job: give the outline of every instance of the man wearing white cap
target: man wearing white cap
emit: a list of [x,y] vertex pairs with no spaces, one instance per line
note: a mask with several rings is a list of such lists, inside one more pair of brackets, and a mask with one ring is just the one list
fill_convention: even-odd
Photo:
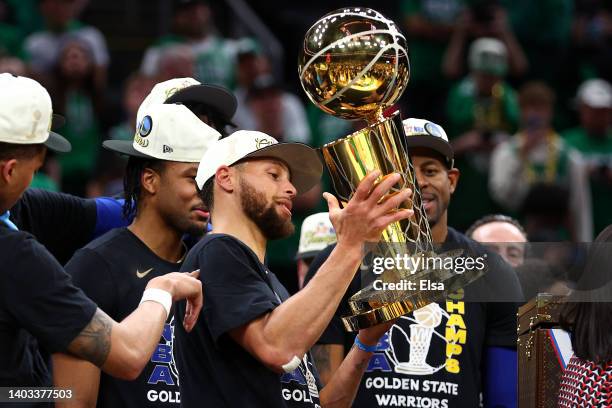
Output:
[[[332,382],[320,390],[309,350],[327,324],[361,261],[365,242],[378,240],[385,226],[394,221],[406,218],[412,214],[410,210],[391,211],[410,196],[410,191],[402,190],[384,203],[378,202],[399,180],[399,174],[392,175],[374,185],[381,172],[372,172],[362,181],[352,199],[341,210],[335,197],[325,192],[331,220],[337,233],[338,245],[317,277],[292,297],[264,263],[267,241],[288,236],[294,230],[291,220],[292,203],[296,195],[306,192],[319,181],[323,166],[313,148],[297,143],[281,143],[261,132],[239,131],[212,145],[201,160],[196,181],[205,202],[210,207],[213,230],[190,251],[181,269],[201,267],[207,305],[204,318],[199,320],[195,333],[189,334],[177,326],[177,361],[180,375],[181,403],[184,407],[316,407],[332,403],[350,405],[363,370],[371,354],[363,344],[352,349]],[[360,341],[374,345],[387,326],[360,331]],[[181,319],[185,312],[184,304],[176,306],[176,318]]]
[[174,104],[179,103],[184,105],[206,124],[214,128],[226,137],[225,129],[227,125],[232,125],[231,121],[237,109],[237,101],[235,96],[225,88],[215,85],[203,84],[192,78],[186,77],[184,78],[176,78],[161,82],[155,85],[149,94],[141,104],[137,114],[137,127],[141,122],[145,112],[151,105],[167,103]]
[[[82,247],[95,238],[114,228],[127,226],[131,219],[122,215],[122,202],[113,198],[105,197],[86,199],[65,194],[36,189],[27,189],[22,196],[10,210],[9,220],[22,230],[32,233],[52,254],[61,264],[65,264],[72,256],[76,250]],[[233,94],[221,87],[203,84],[191,78],[176,78],[156,84],[139,109],[135,126],[138,127],[146,109],[153,105],[167,103],[180,103],[186,106],[204,122],[223,134],[236,110],[236,100]],[[57,119],[63,119],[54,114],[53,129],[56,127]]]
[[562,135],[566,143],[580,152],[588,169],[592,200],[593,230],[596,235],[608,225],[612,224],[612,177],[612,84],[602,79],[591,79],[584,82],[578,89],[577,98],[580,121],[580,126],[566,131]]
[[[179,268],[188,250],[182,240],[183,234],[202,235],[205,230],[208,216],[194,183],[199,161],[209,145],[220,138],[220,133],[205,124],[183,105],[157,104],[142,110],[144,114],[133,141],[105,141],[104,147],[129,157],[124,183],[126,192],[126,213],[135,213],[135,218],[129,227],[115,229],[98,238],[77,252],[66,266],[66,271],[73,277],[73,281],[113,319],[121,320],[139,306],[140,294],[150,280]],[[129,382],[100,373],[99,368],[90,363],[60,353],[54,360],[55,385],[74,390],[78,400],[87,406],[118,407],[164,406],[179,404],[178,375],[172,356],[174,320],[171,316],[167,321],[158,347],[145,368],[135,381]]]
[[302,288],[306,274],[308,270],[309,266],[312,261],[320,251],[336,241],[336,237],[335,230],[330,220],[328,212],[321,212],[309,216],[304,219],[300,231],[300,238],[296,258],[298,262],[298,288]]
[[[173,273],[150,280],[147,285],[140,306],[128,317],[118,324],[101,310],[72,283],[69,276],[51,254],[29,234],[18,230],[16,225],[3,215],[0,225],[0,346],[4,351],[0,359],[0,387],[28,386],[38,387],[51,385],[50,374],[43,353],[68,353],[91,362],[109,374],[125,378],[133,378],[138,375],[155,349],[173,301],[187,298],[190,312],[184,321],[187,331],[193,326],[202,304],[201,285],[194,274]],[[63,137],[50,132],[52,112],[50,96],[41,85],[30,79],[0,73],[0,195],[0,215],[13,206],[30,183],[34,173],[43,163],[47,147],[60,151],[69,151],[70,145]]]
[[[459,179],[459,170],[455,168],[453,151],[443,128],[428,120],[410,118],[403,121],[408,149],[434,244],[442,245],[442,252],[449,249],[459,249],[475,258],[481,256],[485,258],[489,270],[485,276],[438,303],[433,303],[399,319],[372,349],[374,353],[367,366],[352,407],[365,408],[379,406],[473,408],[479,406],[484,395],[485,406],[516,407],[516,302],[522,299],[520,285],[515,274],[501,258],[448,225],[448,208]],[[361,275],[357,274],[345,294],[333,318],[312,350],[322,378],[333,378],[339,370],[338,364],[354,343],[354,334],[344,331],[340,316],[348,314],[348,298],[361,289]],[[329,246],[314,259],[305,281],[313,282],[322,271],[322,266],[332,250]]]

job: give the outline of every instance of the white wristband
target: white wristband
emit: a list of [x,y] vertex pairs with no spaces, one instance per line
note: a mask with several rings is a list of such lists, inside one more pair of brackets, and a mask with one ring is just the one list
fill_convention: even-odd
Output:
[[292,360],[282,366],[283,371],[286,373],[290,373],[294,371],[299,365],[301,361],[297,356],[293,356]]
[[140,304],[147,301],[152,301],[161,304],[164,308],[166,312],[166,320],[169,315],[172,305],[172,295],[168,292],[164,290],[155,288],[149,288],[144,291]]

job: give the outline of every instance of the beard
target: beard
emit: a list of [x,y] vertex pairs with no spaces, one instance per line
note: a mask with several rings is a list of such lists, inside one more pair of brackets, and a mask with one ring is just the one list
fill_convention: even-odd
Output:
[[271,240],[285,238],[293,234],[295,228],[290,219],[284,220],[277,212],[273,203],[268,204],[263,193],[258,191],[241,178],[240,181],[240,187],[241,191],[240,196],[241,203],[243,210],[249,219],[251,219],[261,231],[264,236],[267,240]]

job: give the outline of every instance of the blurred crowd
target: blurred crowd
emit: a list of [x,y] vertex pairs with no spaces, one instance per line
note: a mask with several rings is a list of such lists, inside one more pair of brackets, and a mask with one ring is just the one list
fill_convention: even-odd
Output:
[[[453,146],[461,178],[449,209],[449,224],[462,231],[486,214],[503,213],[520,219],[531,241],[589,241],[612,221],[612,3],[601,0],[398,0],[388,16],[397,23],[407,37],[411,62],[411,82],[398,104],[404,118],[417,117],[434,121],[445,128]],[[328,116],[310,103],[299,89],[297,74],[284,82],[276,74],[265,44],[253,37],[230,38],[220,34],[210,2],[199,0],[174,0],[168,17],[170,30],[142,50],[140,68],[119,82],[108,80],[115,50],[108,48],[105,33],[79,18],[89,5],[87,0],[0,0],[0,71],[34,77],[50,91],[55,111],[67,119],[61,131],[73,144],[72,154],[49,157],[33,186],[88,197],[120,194],[125,163],[100,149],[103,139],[132,140],[138,107],[155,83],[177,77],[192,77],[204,83],[221,85],[233,91],[238,99],[238,110],[233,121],[237,128],[263,131],[281,141],[296,141],[318,146],[348,134],[361,125]],[[269,261],[278,275],[294,269],[299,232],[292,238],[270,244]],[[296,227],[308,215],[325,209],[319,192],[330,187],[326,181],[294,204]],[[311,7],[321,9],[321,16],[332,9],[316,0]],[[285,32],[273,33],[282,40]],[[264,24],[269,16],[259,15]],[[300,44],[284,44],[297,49]],[[123,97],[110,98],[113,93]]]

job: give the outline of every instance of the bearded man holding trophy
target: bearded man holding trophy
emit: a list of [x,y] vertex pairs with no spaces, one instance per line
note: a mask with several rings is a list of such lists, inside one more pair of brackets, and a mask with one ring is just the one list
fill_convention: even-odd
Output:
[[[391,262],[381,275],[374,276],[367,267],[355,276],[330,324],[312,351],[324,384],[332,379],[347,350],[362,347],[373,352],[352,407],[392,406],[411,407],[439,407],[516,406],[516,311],[522,295],[516,275],[498,256],[447,225],[447,208],[459,179],[459,172],[453,165],[453,152],[444,129],[430,121],[412,118],[401,121],[398,111],[384,119],[380,110],[393,104],[407,84],[409,72],[405,42],[400,33],[394,33],[392,41],[378,37],[382,32],[394,30],[392,23],[375,11],[361,8],[346,8],[325,16],[309,30],[299,64],[302,84],[311,101],[326,112],[347,119],[365,119],[368,127],[345,138],[322,147],[323,156],[341,202],[347,201],[362,176],[372,167],[381,168],[383,175],[394,170],[402,174],[402,186],[407,186],[415,192],[407,206],[414,209],[414,215],[387,228],[378,243],[371,246],[370,258],[394,259],[403,257],[455,260],[471,257],[487,260],[483,271],[476,267],[465,270],[431,267],[406,272]],[[394,324],[376,344],[365,344],[360,335],[349,332],[395,318]],[[431,284],[420,290],[379,290],[381,283],[422,282],[426,280],[442,290],[431,290]],[[317,277],[319,267],[335,246],[329,246],[312,262],[306,282]]]
[[[384,268],[376,282],[401,289],[379,290],[374,282],[369,282],[350,298],[351,312],[342,318],[345,329],[359,332],[355,341],[337,369],[322,386],[310,350],[331,321],[350,283],[377,259],[405,259],[414,264],[417,259],[443,259],[434,250],[429,226],[408,155],[409,150],[399,112],[386,120],[381,113],[401,96],[409,79],[409,65],[405,39],[393,22],[371,9],[347,8],[325,15],[307,33],[300,61],[300,79],[309,97],[325,111],[347,119],[365,119],[368,127],[320,149],[334,182],[336,196],[325,193],[338,242],[304,288],[291,297],[264,263],[266,241],[292,234],[291,211],[293,198],[313,186],[320,178],[323,166],[313,148],[295,143],[280,143],[262,132],[239,131],[212,145],[200,163],[196,183],[211,214],[213,230],[189,252],[183,267],[200,269],[206,301],[202,316],[191,333],[176,329],[177,359],[180,375],[181,404],[186,407],[204,406],[225,407],[351,407],[363,376],[384,335],[401,316],[425,306],[429,308],[420,312],[422,327],[412,331],[424,344],[443,317],[430,303],[437,301],[482,276],[485,270],[470,268],[459,274],[445,267],[422,264],[409,272],[397,266]],[[429,371],[423,347],[410,354],[413,358],[404,370]],[[423,281],[441,284],[443,289],[410,288]],[[461,252],[453,249],[442,255],[449,259],[457,259]],[[184,305],[177,305],[176,318],[184,317]],[[432,124],[426,127],[435,133],[441,131]]]

